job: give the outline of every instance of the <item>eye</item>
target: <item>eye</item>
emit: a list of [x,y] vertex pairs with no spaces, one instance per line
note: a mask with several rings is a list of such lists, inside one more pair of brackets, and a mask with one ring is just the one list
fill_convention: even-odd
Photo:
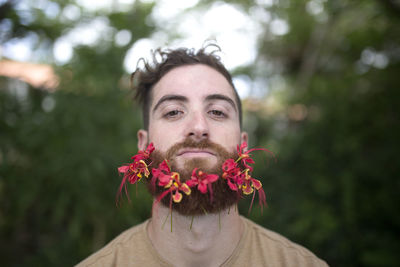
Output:
[[172,110],[170,111],[166,113],[165,113],[163,117],[168,118],[175,118],[182,114],[183,114],[183,112],[179,110]]
[[223,118],[227,117],[225,113],[223,111],[219,110],[210,110],[208,113],[214,117],[219,118]]

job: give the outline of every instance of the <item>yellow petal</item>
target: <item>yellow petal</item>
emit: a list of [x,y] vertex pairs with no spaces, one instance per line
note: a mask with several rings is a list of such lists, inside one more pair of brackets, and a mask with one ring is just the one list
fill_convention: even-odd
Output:
[[171,178],[168,184],[164,186],[164,188],[168,188],[171,187],[171,186],[173,182],[173,181]]
[[175,203],[179,203],[182,199],[182,194],[177,191],[173,196],[173,200]]
[[147,179],[150,174],[149,170],[147,169],[149,168],[145,168],[145,172],[144,173],[146,177]]
[[248,180],[252,177],[248,174],[249,170],[250,169],[246,169],[245,172],[245,179]]
[[250,186],[243,185],[242,189],[244,194],[248,195],[252,193],[254,192],[252,191],[254,191],[252,187]]
[[180,181],[180,177],[179,173],[175,172],[172,172],[172,176],[171,176],[174,180],[179,182]]
[[189,186],[185,183],[183,183],[180,188],[180,190],[184,192],[186,195],[190,195],[191,194],[191,190]]

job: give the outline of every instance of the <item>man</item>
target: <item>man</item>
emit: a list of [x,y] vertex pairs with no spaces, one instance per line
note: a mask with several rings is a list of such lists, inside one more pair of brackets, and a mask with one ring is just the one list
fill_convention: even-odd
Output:
[[[254,184],[246,184],[241,180],[231,184],[225,163],[237,164],[248,158],[246,152],[236,150],[237,146],[247,142],[248,134],[241,131],[241,104],[230,75],[214,53],[206,53],[205,48],[198,51],[184,49],[156,51],[154,58],[162,58],[159,62],[146,63],[144,68],[135,72],[132,76],[132,82],[136,92],[136,96],[143,106],[144,129],[138,131],[138,147],[141,152],[134,160],[140,165],[123,166],[119,170],[125,174],[120,190],[128,178],[131,183],[138,181],[143,176],[155,198],[151,219],[124,232],[105,247],[82,262],[77,266],[289,266],[327,266],[325,262],[319,259],[306,249],[269,230],[265,229],[238,215],[237,202],[245,192],[261,191],[261,184],[246,174],[251,167],[244,161],[240,168],[248,168],[237,173]],[[152,145],[156,149],[152,153]],[[152,169],[151,175],[147,168]]]

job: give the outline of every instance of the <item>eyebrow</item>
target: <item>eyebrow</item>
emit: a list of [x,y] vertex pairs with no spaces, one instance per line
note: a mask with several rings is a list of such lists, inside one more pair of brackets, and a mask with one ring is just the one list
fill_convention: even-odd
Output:
[[236,112],[237,110],[236,105],[234,101],[231,98],[221,94],[211,94],[213,95],[208,95],[206,98],[207,101],[214,100],[223,100],[229,103],[235,110]]
[[162,97],[160,99],[154,107],[152,111],[154,113],[161,104],[168,101],[173,101],[188,102],[188,98],[184,96],[180,95],[167,94],[169,95],[165,95]]
[[[162,103],[170,101],[177,101],[184,102],[188,102],[188,98],[184,96],[180,95],[168,94],[169,95],[165,95],[162,97],[160,99],[154,107],[152,111],[154,113]],[[207,101],[216,100],[222,100],[228,102],[237,112],[237,109],[235,103],[231,98],[221,94],[210,94],[212,95],[208,95],[205,100]]]

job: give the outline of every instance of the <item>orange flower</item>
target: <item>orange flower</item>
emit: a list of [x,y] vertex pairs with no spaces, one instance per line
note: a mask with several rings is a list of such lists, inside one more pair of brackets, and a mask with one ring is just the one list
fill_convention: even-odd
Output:
[[222,178],[227,180],[227,183],[231,190],[236,191],[238,191],[238,189],[241,185],[242,184],[241,171],[239,167],[237,162],[236,162],[232,159],[228,159],[223,163],[222,168],[223,171]]
[[167,189],[157,198],[157,201],[161,201],[161,199],[165,197],[168,193],[171,193],[171,198],[175,203],[179,203],[182,199],[182,195],[180,191],[187,195],[191,195],[191,189],[187,184],[180,181],[180,177],[179,173],[175,172],[171,172],[166,160],[160,164],[158,169],[153,169],[152,171],[153,175],[153,179],[158,179],[158,185],[163,187]]
[[[246,141],[239,145],[237,147],[238,158],[235,162],[233,159],[227,159],[222,166],[223,173],[222,178],[227,180],[227,183],[231,190],[236,191],[240,190],[244,195],[248,195],[253,193],[253,197],[250,206],[249,213],[252,207],[256,191],[258,192],[260,207],[266,205],[266,197],[260,181],[252,177],[251,174],[253,167],[249,165],[256,163],[251,157],[251,152],[261,150],[271,153],[273,155],[269,150],[261,148],[254,148],[246,151],[247,145]],[[239,162],[245,168],[243,171],[240,169]]]
[[126,181],[132,184],[134,184],[138,181],[144,176],[147,178],[150,174],[148,169],[148,165],[146,162],[149,158],[151,153],[154,151],[154,147],[152,143],[150,143],[145,151],[140,151],[135,155],[130,158],[134,161],[132,163],[119,167],[118,170],[119,173],[123,174],[123,178],[118,191],[117,196],[117,205],[123,188],[125,189],[125,192],[129,200],[129,198],[126,186]]
[[192,175],[191,178],[187,183],[189,187],[193,187],[197,185],[198,190],[202,193],[205,194],[209,189],[211,194],[212,193],[212,189],[211,184],[219,179],[218,175],[210,174],[208,174],[202,171],[197,168],[196,168],[192,171]]
[[206,194],[208,190],[210,193],[210,202],[214,201],[213,200],[213,194],[212,183],[213,183],[218,180],[219,176],[217,175],[212,174],[208,174],[196,168],[192,171],[192,175],[191,178],[187,183],[188,187],[193,187],[197,185],[197,189],[203,194]]
[[269,153],[274,157],[275,157],[273,153],[267,149],[261,148],[255,148],[248,150],[246,150],[247,146],[247,144],[248,143],[244,142],[239,146],[238,144],[237,149],[237,150],[239,157],[236,161],[237,162],[241,161],[243,165],[251,171],[254,169],[248,164],[253,164],[255,163],[253,159],[252,160],[251,155],[250,153],[254,151],[258,151],[261,150]]
[[259,204],[262,208],[266,203],[266,198],[265,193],[262,187],[262,185],[260,181],[250,176],[249,171],[249,169],[246,169],[243,173],[242,175],[244,183],[242,187],[241,186],[242,192],[246,195],[253,193],[253,195],[252,200],[249,208],[249,212],[250,212],[252,207],[256,191],[258,191],[259,200]]
[[[208,174],[196,168],[192,172],[191,179],[186,182],[180,182],[180,174],[176,172],[172,172],[168,160],[163,160],[158,167],[151,170],[152,175],[151,184],[154,191],[156,186],[162,187],[164,190],[157,198],[157,202],[161,201],[164,197],[170,194],[170,208],[172,208],[172,202],[179,203],[183,200],[183,193],[187,195],[191,194],[191,188],[195,188],[203,194],[210,193],[210,200],[212,203],[213,193],[212,184],[218,180],[220,176],[213,174]],[[240,194],[248,195],[253,194],[249,210],[251,210],[255,196],[256,190],[258,193],[259,202],[261,207],[266,205],[266,197],[260,181],[250,176],[253,169],[250,165],[255,163],[250,153],[254,151],[261,150],[271,153],[273,155],[269,150],[261,148],[254,148],[246,151],[247,143],[243,142],[237,149],[238,156],[237,160],[231,159],[227,159],[222,166],[222,173],[221,178],[225,180],[230,189]],[[154,146],[151,142],[144,151],[139,151],[136,155],[132,156],[132,163],[124,165],[118,168],[119,173],[123,173],[123,178],[117,196],[117,205],[123,187],[129,200],[126,184],[127,181],[132,184],[139,182],[144,175],[146,178],[150,176],[149,165],[152,164],[148,162],[151,154],[154,150]]]

